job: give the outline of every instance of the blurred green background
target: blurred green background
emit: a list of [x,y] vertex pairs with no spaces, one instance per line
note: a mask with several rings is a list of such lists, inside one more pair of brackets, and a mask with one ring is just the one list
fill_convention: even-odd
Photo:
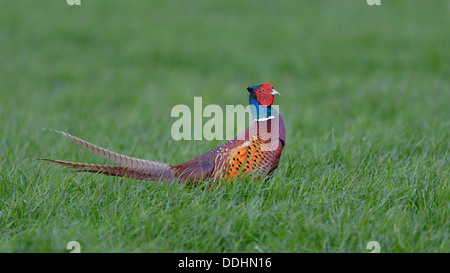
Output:
[[[367,241],[379,239],[384,251],[449,251],[449,169],[448,154],[450,139],[450,1],[381,1],[382,6],[368,6],[365,0],[327,1],[156,1],[81,0],[81,6],[68,6],[64,0],[15,1],[0,0],[0,234],[0,251],[64,251],[65,243],[80,236],[85,251],[184,251],[364,252]],[[248,104],[247,86],[269,82],[283,95],[276,98],[286,125],[287,142],[277,175],[265,191],[260,184],[255,191],[223,200],[208,193],[155,183],[67,173],[64,169],[28,160],[39,157],[95,162],[104,162],[61,137],[39,129],[44,127],[63,130],[112,150],[138,157],[177,164],[219,145],[224,141],[174,141],[170,136],[171,125],[177,119],[169,117],[172,107],[178,104],[192,105],[194,96],[203,96],[203,105]],[[233,229],[202,229],[202,221],[211,217],[204,210],[217,213],[218,222],[230,225],[243,232],[233,233]],[[126,229],[129,220],[158,234],[137,236],[142,230]],[[246,207],[258,195],[269,201],[254,211]],[[196,236],[195,228],[203,232],[195,242],[184,243],[180,238]],[[166,203],[168,198],[181,206],[175,209]],[[108,201],[112,204],[110,210],[100,210]],[[185,200],[200,196],[196,205]],[[191,228],[192,219],[204,219]],[[279,205],[279,210],[272,220],[272,210]],[[177,218],[180,212],[193,218]],[[249,210],[259,217],[248,217]],[[166,195],[182,193],[179,198]],[[236,224],[237,218],[247,224]]]

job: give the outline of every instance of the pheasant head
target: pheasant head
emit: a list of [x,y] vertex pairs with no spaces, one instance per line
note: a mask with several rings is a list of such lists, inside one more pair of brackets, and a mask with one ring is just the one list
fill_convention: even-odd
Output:
[[280,93],[274,89],[270,83],[265,83],[260,85],[254,85],[247,88],[250,94],[249,97],[249,101],[253,117],[258,120],[268,118],[273,115],[277,113],[275,109],[271,109],[275,99],[274,95],[280,95]]

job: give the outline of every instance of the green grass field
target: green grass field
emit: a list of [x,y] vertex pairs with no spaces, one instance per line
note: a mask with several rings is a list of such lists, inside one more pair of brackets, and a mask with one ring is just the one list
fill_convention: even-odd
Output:
[[[368,6],[365,1],[157,1],[81,0],[82,6],[68,6],[64,0],[0,1],[0,252],[65,252],[68,241],[79,241],[82,252],[370,252],[366,248],[368,241],[379,241],[382,252],[450,252],[450,173],[449,158],[450,136],[450,1],[382,1],[382,6]],[[106,162],[57,134],[39,129],[50,128],[62,130],[114,151],[137,157],[179,164],[226,141],[173,141],[170,132],[174,119],[169,114],[176,104],[193,105],[194,96],[203,96],[203,105],[248,104],[247,86],[270,81],[282,95],[275,100],[285,121],[287,141],[278,170],[269,182],[238,181],[210,192],[177,184],[149,182],[91,174],[70,173],[64,168],[33,160],[39,157],[101,163]]]

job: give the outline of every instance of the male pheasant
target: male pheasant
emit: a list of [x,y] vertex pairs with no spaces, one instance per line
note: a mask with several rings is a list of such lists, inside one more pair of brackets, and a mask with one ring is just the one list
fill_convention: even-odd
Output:
[[63,165],[84,172],[90,172],[125,177],[142,180],[159,181],[176,181],[180,182],[187,181],[195,182],[204,181],[217,181],[221,179],[230,181],[239,175],[251,175],[258,179],[265,175],[269,175],[277,168],[278,162],[285,144],[285,130],[283,121],[279,113],[272,107],[274,100],[274,95],[280,95],[269,82],[264,84],[248,87],[250,107],[254,120],[246,130],[233,139],[214,149],[198,156],[179,165],[175,165],[154,161],[134,158],[116,153],[100,147],[61,131],[51,130],[63,135],[93,152],[119,165],[120,166],[91,164],[47,159],[39,159],[46,161]]

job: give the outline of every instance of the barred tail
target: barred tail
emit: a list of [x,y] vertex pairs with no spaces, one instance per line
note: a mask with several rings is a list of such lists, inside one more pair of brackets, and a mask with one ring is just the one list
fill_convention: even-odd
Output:
[[160,181],[158,180],[173,181],[173,174],[168,170],[161,170],[155,171],[151,173],[140,170],[134,170],[131,168],[119,166],[107,165],[93,164],[74,162],[58,160],[46,159],[37,159],[44,161],[58,164],[70,168],[75,168],[77,172],[84,172],[99,173],[107,175],[125,177],[135,179],[143,180]]
[[120,166],[89,164],[57,160],[47,159],[38,159],[62,165],[72,168],[76,168],[80,171],[87,172],[104,173],[102,174],[121,176],[143,180],[159,181],[158,180],[174,181],[174,171],[171,165],[166,163],[135,158],[116,153],[93,144],[64,132],[52,129],[47,129],[63,135],[72,141],[81,145],[94,153],[120,165]]

